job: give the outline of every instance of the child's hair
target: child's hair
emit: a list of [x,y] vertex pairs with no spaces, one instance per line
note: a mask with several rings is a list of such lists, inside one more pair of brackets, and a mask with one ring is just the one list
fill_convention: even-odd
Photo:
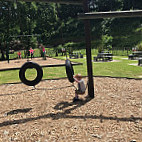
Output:
[[75,78],[80,79],[82,79],[82,75],[81,74],[77,74],[76,73]]

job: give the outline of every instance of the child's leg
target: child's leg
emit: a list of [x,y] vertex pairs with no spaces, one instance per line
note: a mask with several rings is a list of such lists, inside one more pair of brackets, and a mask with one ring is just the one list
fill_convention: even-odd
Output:
[[75,90],[75,97],[73,98],[73,102],[75,102],[79,100],[78,95],[78,90]]
[[75,90],[75,97],[73,98],[73,102],[75,102],[79,100],[77,90]]
[[78,95],[76,91],[75,93],[75,98],[79,99],[78,98]]

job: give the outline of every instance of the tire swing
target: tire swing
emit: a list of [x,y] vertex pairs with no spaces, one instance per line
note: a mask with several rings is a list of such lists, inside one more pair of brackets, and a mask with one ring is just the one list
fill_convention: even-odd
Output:
[[73,77],[74,73],[74,71],[70,60],[67,59],[65,62],[66,69],[66,73],[69,81],[72,83],[75,81]]
[[[25,84],[29,86],[34,86],[38,84],[41,80],[43,76],[43,71],[41,67],[41,65],[40,67],[37,63],[31,62],[25,62],[27,63],[23,64],[19,72],[19,77],[21,81]],[[30,80],[26,79],[25,73],[27,69],[32,69],[32,68],[36,69],[37,73],[37,75],[35,79],[34,80]]]
[[[74,70],[70,61],[70,60],[67,59],[65,62],[66,69],[66,73],[69,81],[72,83],[73,83],[73,88],[74,86],[76,90],[77,89],[74,85],[74,81],[75,81],[73,77],[74,73]],[[88,86],[88,80],[85,88],[85,92]]]

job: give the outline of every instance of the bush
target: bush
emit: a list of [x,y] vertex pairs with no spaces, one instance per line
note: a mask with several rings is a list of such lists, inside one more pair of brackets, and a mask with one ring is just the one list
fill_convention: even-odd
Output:
[[138,51],[142,51],[142,42],[138,44],[137,47]]
[[102,37],[102,41],[103,49],[106,50],[104,49],[108,50],[112,50],[112,45],[113,37],[112,36],[104,35]]
[[99,45],[98,48],[97,48],[99,53],[102,53],[100,52],[104,51],[103,45]]
[[72,54],[73,52],[73,48],[75,45],[75,43],[73,42],[69,42],[65,44],[64,43],[64,47],[69,54]]

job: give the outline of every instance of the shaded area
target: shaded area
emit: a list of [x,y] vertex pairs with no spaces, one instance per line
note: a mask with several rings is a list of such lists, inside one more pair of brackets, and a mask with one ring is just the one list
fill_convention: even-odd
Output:
[[71,87],[74,87],[74,85],[71,85],[62,87],[49,88],[36,88],[36,90],[56,90],[63,89]]
[[31,108],[26,108],[24,109],[18,109],[7,112],[6,115],[11,115],[21,113],[26,113],[30,111],[31,110],[33,109]]
[[24,93],[35,90],[34,87],[33,89],[22,91],[20,91],[16,93],[3,94],[0,94],[0,96],[7,96],[12,95],[16,95]]
[[0,127],[1,127],[17,124],[22,124],[28,122],[37,120],[42,119],[52,118],[52,120],[65,119],[84,119],[82,120],[91,119],[99,119],[102,124],[103,120],[116,120],[118,123],[119,121],[126,122],[133,122],[138,121],[136,120],[142,121],[142,118],[140,117],[136,117],[132,116],[128,117],[122,117],[120,118],[116,116],[114,117],[110,117],[102,115],[103,114],[97,115],[80,115],[76,116],[72,115],[69,115],[71,112],[72,111],[84,105],[88,102],[91,101],[91,98],[87,98],[84,100],[80,101],[76,103],[61,102],[54,107],[54,109],[58,110],[61,109],[66,108],[70,106],[72,106],[72,108],[66,109],[64,112],[50,113],[40,116],[30,118],[15,120],[9,121],[5,121],[1,123],[0,122]]
[[28,90],[22,91],[15,93],[4,94],[0,94],[0,96],[7,96],[12,95],[16,95],[24,93],[35,90],[55,90],[64,89],[70,87],[74,87],[74,85],[71,85],[62,87],[55,88],[57,87],[53,88],[36,88],[33,86],[35,88]]

